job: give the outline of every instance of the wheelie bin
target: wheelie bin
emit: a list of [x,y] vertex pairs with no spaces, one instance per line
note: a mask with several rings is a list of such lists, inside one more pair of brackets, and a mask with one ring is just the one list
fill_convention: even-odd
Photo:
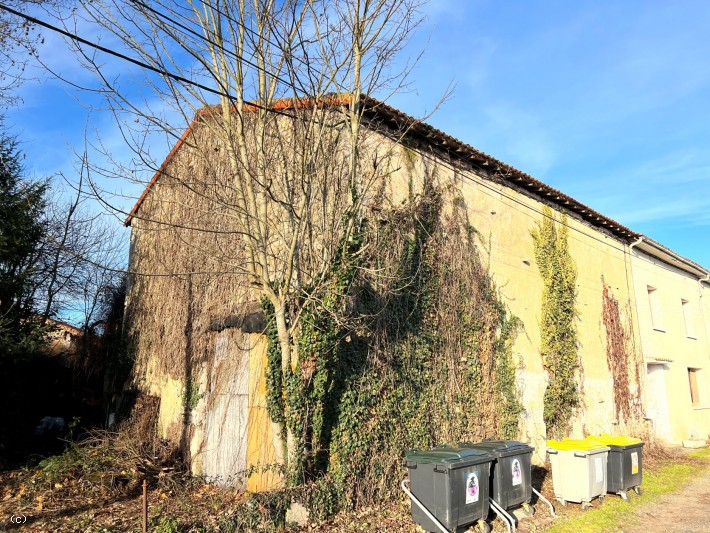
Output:
[[583,509],[591,508],[591,501],[597,496],[602,502],[607,492],[607,459],[609,447],[586,440],[578,440],[566,439],[562,441],[551,440],[547,441],[547,451],[549,455],[552,469],[553,486],[556,498],[563,507],[569,502],[581,503]]
[[492,454],[496,458],[491,467],[489,494],[505,511],[522,505],[526,512],[531,516],[534,512],[530,503],[532,495],[531,472],[531,459],[534,448],[525,443],[509,440],[487,440],[477,443],[461,443],[459,446],[483,450]]
[[468,448],[452,447],[438,447],[430,450],[407,450],[405,464],[408,470],[411,492],[417,501],[411,500],[413,520],[425,530],[432,532],[440,532],[440,528],[431,520],[420,506],[422,505],[450,532],[477,522],[481,531],[488,532],[490,528],[486,521],[489,510],[488,482],[493,455],[485,451]]
[[607,463],[607,492],[617,494],[628,501],[627,491],[632,488],[637,494],[641,494],[643,452],[644,442],[640,439],[624,436],[612,436],[604,434],[599,436],[588,436],[587,441],[610,447]]

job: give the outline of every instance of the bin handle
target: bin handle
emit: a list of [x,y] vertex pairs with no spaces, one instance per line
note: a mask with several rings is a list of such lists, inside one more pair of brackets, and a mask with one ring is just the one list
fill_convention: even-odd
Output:
[[440,469],[440,467],[436,466],[434,466],[433,471],[437,473],[444,473],[444,474],[448,473],[448,470],[444,468],[445,469]]
[[416,462],[412,462],[405,460],[404,463],[405,467],[409,469],[416,469],[418,465]]
[[548,449],[547,452],[548,454],[553,455],[558,454],[558,451],[556,450]]
[[583,458],[587,457],[587,454],[580,453],[575,451],[574,456],[579,458]]

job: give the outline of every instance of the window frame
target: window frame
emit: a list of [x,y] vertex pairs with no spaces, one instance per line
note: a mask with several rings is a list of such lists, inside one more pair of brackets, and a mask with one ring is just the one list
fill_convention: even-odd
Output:
[[661,332],[665,332],[663,317],[660,302],[660,294],[658,289],[650,285],[646,285],[647,290],[649,306],[650,311],[652,328],[657,331]]
[[702,402],[701,401],[700,389],[698,385],[698,377],[702,369],[692,367],[688,367],[687,370],[688,372],[689,388],[691,404],[694,408],[695,407],[701,406]]
[[690,339],[697,340],[697,334],[695,328],[695,324],[693,318],[693,308],[690,301],[684,298],[681,298],[681,306],[683,314],[684,324],[685,322],[686,337]]

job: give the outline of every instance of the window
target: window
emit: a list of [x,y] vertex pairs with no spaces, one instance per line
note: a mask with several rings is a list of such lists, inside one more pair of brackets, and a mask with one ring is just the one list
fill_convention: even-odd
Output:
[[693,404],[695,406],[700,405],[700,399],[698,385],[698,376],[700,369],[694,368],[688,368],[688,373],[690,392],[692,406]]
[[688,338],[697,339],[694,327],[693,314],[693,310],[691,304],[686,299],[681,299],[681,302],[686,331],[686,335]]
[[655,287],[647,286],[652,325],[653,329],[660,331],[664,331],[658,291]]

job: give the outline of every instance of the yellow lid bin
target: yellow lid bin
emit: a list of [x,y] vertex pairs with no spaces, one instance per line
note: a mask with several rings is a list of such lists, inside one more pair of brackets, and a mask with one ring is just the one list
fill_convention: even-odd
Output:
[[643,451],[644,442],[639,439],[627,436],[611,436],[607,434],[596,436],[588,436],[585,440],[594,445],[601,445],[608,446],[610,450],[607,461],[607,492],[618,494],[623,500],[628,500],[627,491],[632,488],[637,494],[641,494]]
[[603,500],[607,491],[607,456],[610,448],[606,445],[588,440],[563,439],[547,441],[547,451],[550,457],[554,492],[557,500],[563,506],[570,502],[577,502],[582,504],[583,510],[591,506],[591,500],[597,497]]
[[559,451],[563,450],[568,451],[592,451],[608,447],[603,443],[594,441],[588,437],[587,439],[581,440],[566,438],[561,441],[555,440],[547,440],[547,447]]
[[585,440],[607,446],[613,445],[616,446],[632,446],[642,444],[642,440],[636,438],[625,436],[611,436],[607,434],[603,434],[598,436],[588,436]]

